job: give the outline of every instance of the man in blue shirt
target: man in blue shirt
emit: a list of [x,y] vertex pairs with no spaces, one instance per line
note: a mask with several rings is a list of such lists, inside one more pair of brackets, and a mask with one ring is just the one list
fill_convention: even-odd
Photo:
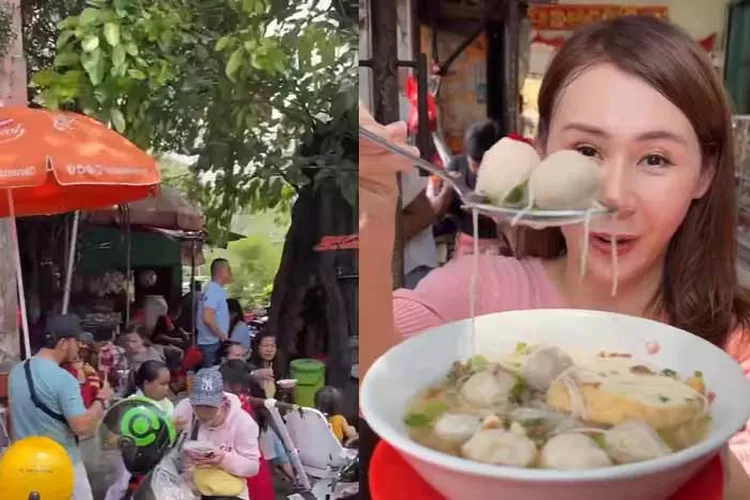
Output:
[[230,284],[232,280],[231,268],[227,259],[217,258],[211,264],[211,280],[204,289],[198,306],[197,319],[197,345],[203,355],[203,367],[210,367],[217,363],[217,356],[221,343],[229,338],[230,317],[227,302],[227,294],[224,287]]
[[9,375],[9,388],[10,408],[15,438],[20,439],[30,436],[47,436],[63,446],[69,454],[75,468],[75,486],[73,500],[94,500],[78,444],[78,437],[92,434],[102,417],[105,405],[114,394],[107,384],[100,390],[94,403],[86,410],[82,400],[79,383],[74,376],[59,365],[77,360],[79,348],[78,340],[83,333],[79,319],[76,315],[50,316],[46,324],[42,347],[35,357],[14,366]]

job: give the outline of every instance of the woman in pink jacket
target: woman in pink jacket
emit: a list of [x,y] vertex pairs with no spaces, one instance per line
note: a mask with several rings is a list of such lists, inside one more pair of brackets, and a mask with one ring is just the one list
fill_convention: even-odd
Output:
[[238,396],[223,391],[223,380],[219,371],[215,368],[202,369],[195,375],[192,392],[188,398],[181,401],[174,410],[175,421],[182,422],[191,439],[213,444],[216,448],[209,456],[186,451],[187,466],[213,466],[241,479],[243,484],[241,493],[235,497],[217,497],[203,496],[206,500],[212,498],[235,498],[245,500],[250,500],[245,480],[258,474],[260,453],[258,442],[259,429],[252,417],[243,410]]

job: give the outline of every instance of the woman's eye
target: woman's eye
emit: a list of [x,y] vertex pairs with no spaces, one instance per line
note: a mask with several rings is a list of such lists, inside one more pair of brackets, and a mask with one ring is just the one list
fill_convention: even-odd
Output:
[[672,163],[663,156],[658,154],[651,154],[644,157],[640,162],[645,166],[653,168],[664,167],[672,165]]
[[598,152],[594,147],[586,145],[580,145],[575,148],[579,153],[585,156],[590,157],[597,157],[599,153]]

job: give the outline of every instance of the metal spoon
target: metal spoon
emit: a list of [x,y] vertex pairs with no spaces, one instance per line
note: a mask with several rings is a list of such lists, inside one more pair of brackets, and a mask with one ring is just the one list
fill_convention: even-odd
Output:
[[557,227],[584,222],[586,218],[613,214],[614,210],[599,205],[588,210],[540,210],[534,209],[525,211],[516,207],[499,206],[490,203],[487,197],[470,189],[461,179],[457,179],[449,175],[447,170],[440,168],[425,160],[418,157],[401,147],[360,126],[359,135],[370,141],[374,142],[386,149],[413,162],[418,167],[438,177],[455,191],[459,197],[465,210],[477,210],[480,214],[503,221],[512,221],[516,224],[540,229],[548,227]]

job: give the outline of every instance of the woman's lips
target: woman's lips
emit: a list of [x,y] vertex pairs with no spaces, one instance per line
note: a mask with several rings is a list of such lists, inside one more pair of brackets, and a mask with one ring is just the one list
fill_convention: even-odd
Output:
[[596,252],[607,256],[611,256],[612,250],[612,238],[616,239],[616,252],[618,256],[622,256],[630,252],[634,247],[637,241],[637,237],[626,235],[614,235],[607,233],[590,233],[589,244],[591,249]]

